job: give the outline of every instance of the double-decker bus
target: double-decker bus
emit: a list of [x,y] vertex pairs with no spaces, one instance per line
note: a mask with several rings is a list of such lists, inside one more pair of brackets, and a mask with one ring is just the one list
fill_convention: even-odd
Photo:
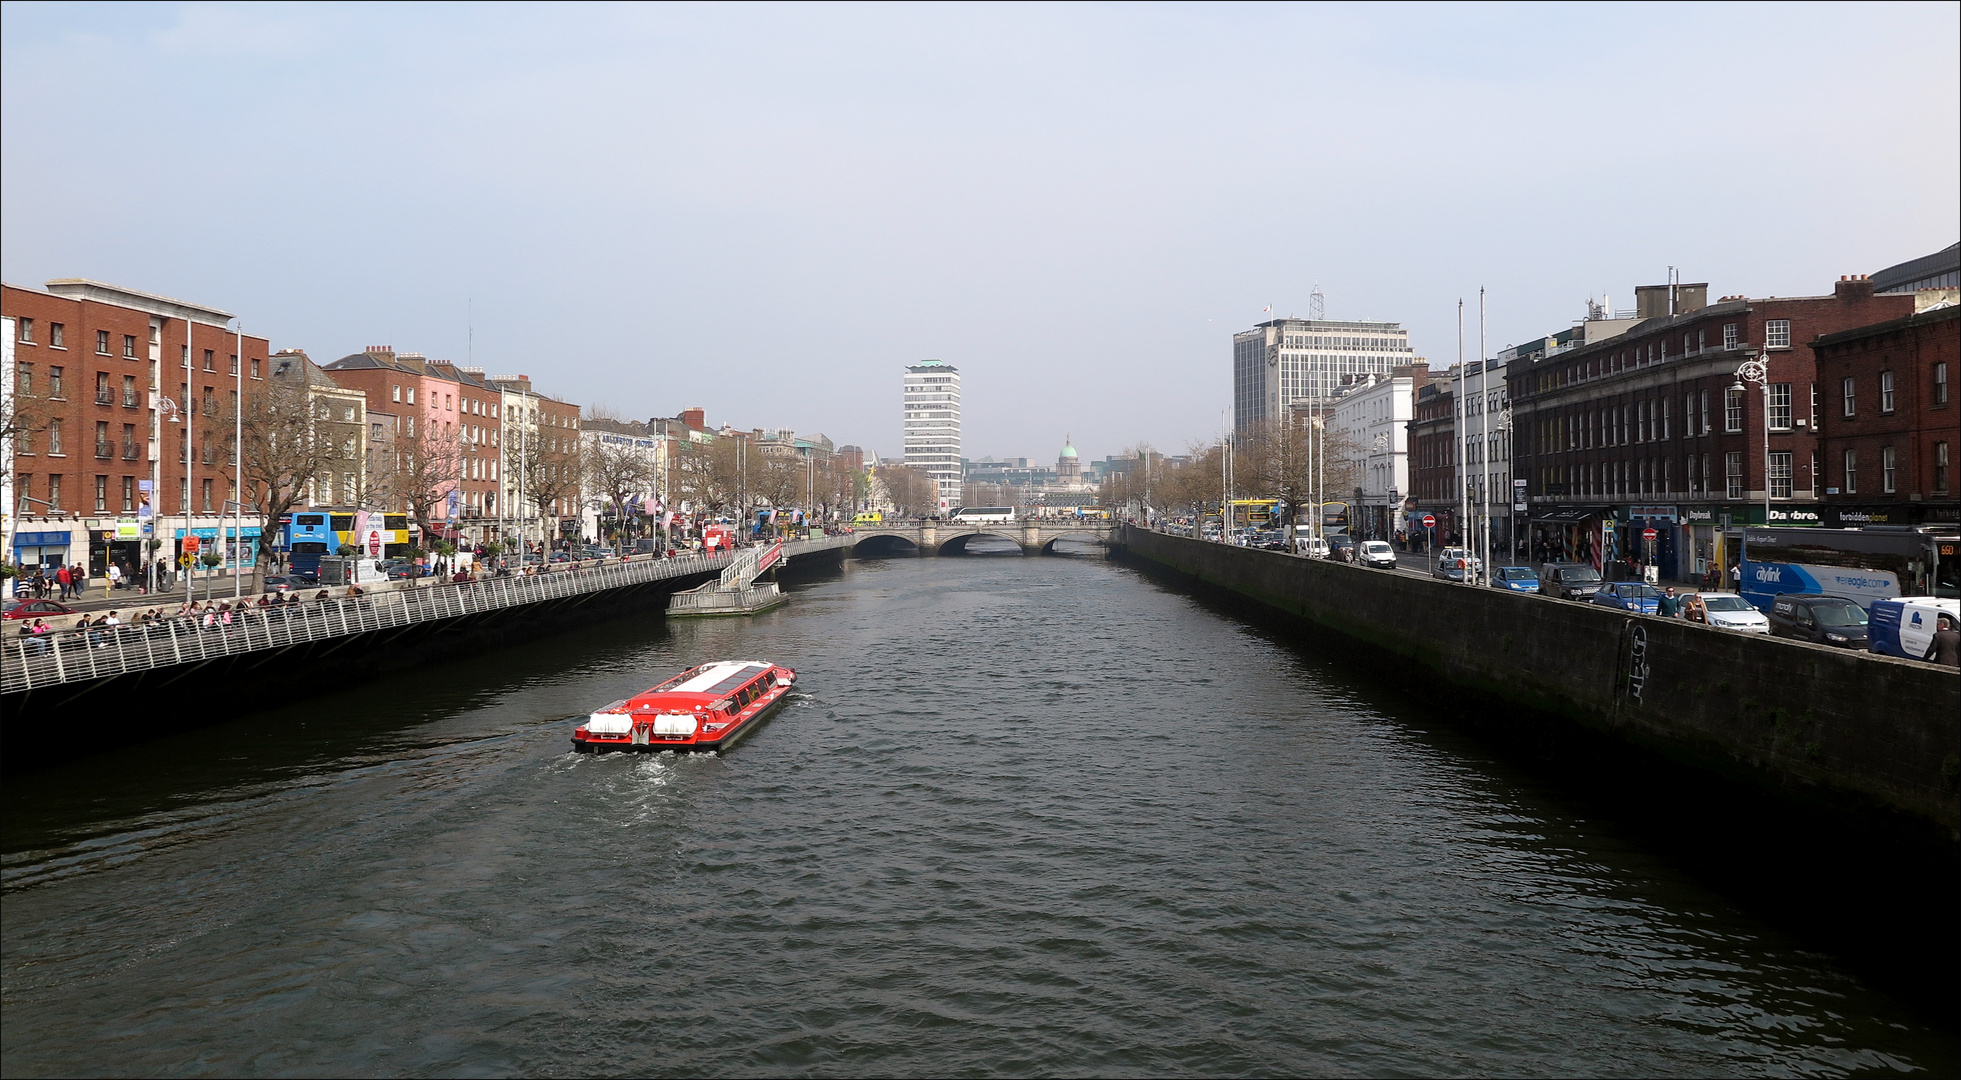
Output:
[[[321,508],[295,511],[281,518],[280,540],[288,555],[289,567],[296,573],[318,574],[321,557],[337,554],[342,546],[356,547],[364,557],[371,556],[368,548],[370,539],[377,541],[382,549],[379,557],[405,557],[411,547],[407,516],[403,514],[369,514],[367,533],[356,532],[357,513],[352,510]],[[381,534],[371,538],[370,533]]]
[[1904,595],[1961,596],[1961,558],[1957,558],[1957,535],[1950,530],[1925,527],[1884,526],[1856,529],[1773,528],[1751,526],[1731,531],[1732,541],[1740,536],[1740,593],[1756,607],[1767,611],[1778,595],[1789,593],[1819,593],[1846,597],[1869,609],[1875,600]]
[[1235,526],[1249,525],[1264,528],[1268,527],[1273,521],[1276,508],[1280,503],[1280,499],[1262,498],[1260,499],[1234,499],[1231,504]]

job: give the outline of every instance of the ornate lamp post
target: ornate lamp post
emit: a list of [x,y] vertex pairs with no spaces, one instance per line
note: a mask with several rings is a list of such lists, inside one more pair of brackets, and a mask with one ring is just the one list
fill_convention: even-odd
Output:
[[1761,425],[1762,431],[1765,513],[1765,525],[1770,526],[1771,480],[1769,449],[1769,427],[1770,387],[1766,359],[1760,357],[1743,362],[1735,371],[1735,381],[1729,389],[1733,392],[1740,393],[1745,392],[1745,382],[1754,382],[1761,386],[1763,405]]

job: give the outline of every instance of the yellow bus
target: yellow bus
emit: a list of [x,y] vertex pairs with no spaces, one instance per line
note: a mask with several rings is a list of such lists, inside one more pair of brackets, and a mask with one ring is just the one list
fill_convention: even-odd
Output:
[[1231,502],[1235,525],[1251,525],[1263,527],[1268,525],[1273,521],[1275,509],[1281,500],[1275,499],[1236,499]]

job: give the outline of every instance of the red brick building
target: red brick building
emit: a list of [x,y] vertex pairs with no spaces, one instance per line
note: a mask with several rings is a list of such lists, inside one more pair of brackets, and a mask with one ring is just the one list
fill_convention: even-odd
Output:
[[1823,475],[1824,524],[1835,527],[1856,527],[1873,524],[1961,523],[1961,476],[1957,476],[1955,453],[1961,446],[1961,402],[1956,398],[1955,380],[1961,377],[1961,307],[1952,303],[1953,289],[1929,291],[1945,305],[1871,325],[1824,335],[1811,341],[1822,398],[1816,434]]
[[[1718,523],[1764,523],[1767,487],[1770,524],[1818,524],[1822,486],[1815,432],[1824,402],[1812,351],[1804,344],[1827,334],[1905,317],[1914,311],[1911,295],[1875,295],[1870,280],[1858,275],[1841,279],[1830,296],[1752,299],[1735,295],[1704,306],[1698,297],[1583,344],[1554,348],[1506,365],[1513,414],[1514,476],[1525,480],[1536,556],[1602,562],[1635,550],[1646,527],[1659,534],[1651,554],[1665,578],[1700,574],[1716,553]],[[1740,365],[1755,359],[1766,364],[1766,378],[1734,391]]]
[[[437,498],[428,520],[433,534],[471,544],[496,538],[486,524],[498,519],[501,466],[502,391],[485,379],[480,369],[461,368],[446,362],[432,362],[418,353],[397,353],[392,346],[375,346],[327,364],[324,371],[342,386],[361,391],[366,397],[368,411],[392,415],[400,429],[387,433],[399,457],[420,446],[426,456],[446,462],[442,478],[430,477],[429,491],[409,492],[399,481],[385,497],[389,509],[411,509],[406,502],[413,496]],[[385,489],[388,480],[381,476],[373,480],[378,492]]]
[[[174,560],[187,533],[213,543],[240,530],[226,518],[226,501],[239,498],[231,465],[234,421],[242,397],[248,405],[264,384],[268,340],[237,335],[225,328],[232,314],[215,308],[83,279],[57,279],[40,290],[0,284],[0,314],[13,320],[11,390],[27,424],[14,445],[7,495],[10,510],[5,557],[21,566],[86,563],[93,575],[103,575],[112,559],[130,571],[145,565],[144,534],[164,542],[156,554]],[[248,563],[255,557],[259,525],[247,514],[242,549],[226,552]]]
[[1441,543],[1458,535],[1457,513],[1459,505],[1456,487],[1458,472],[1458,452],[1455,411],[1457,406],[1453,382],[1441,379],[1427,382],[1414,391],[1408,444],[1411,491],[1404,503],[1405,509],[1419,515],[1429,513],[1437,519],[1436,538]]

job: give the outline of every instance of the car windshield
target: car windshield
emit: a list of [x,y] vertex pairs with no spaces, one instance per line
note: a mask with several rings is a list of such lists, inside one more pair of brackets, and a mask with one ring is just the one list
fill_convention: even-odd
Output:
[[1588,567],[1578,567],[1574,568],[1567,568],[1560,572],[1563,579],[1574,582],[1596,582],[1600,580],[1600,576],[1598,572]]
[[1365,551],[1372,554],[1379,554],[1390,550],[1389,546],[1386,542],[1378,541],[1372,541],[1363,545]]
[[1852,603],[1839,603],[1837,604],[1812,604],[1811,610],[1815,618],[1820,625],[1831,627],[1861,627],[1867,625],[1867,616],[1863,609]]
[[1629,598],[1658,599],[1662,596],[1661,592],[1654,587],[1643,584],[1630,584],[1621,586],[1620,591],[1622,595]]
[[1709,596],[1704,598],[1704,607],[1710,611],[1750,611],[1755,609],[1748,602],[1737,596]]

